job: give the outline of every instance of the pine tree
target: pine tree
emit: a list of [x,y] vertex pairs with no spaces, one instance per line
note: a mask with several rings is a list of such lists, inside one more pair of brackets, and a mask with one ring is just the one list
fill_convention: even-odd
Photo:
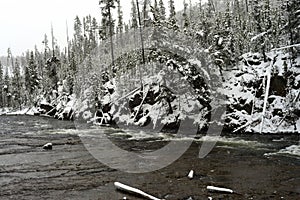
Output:
[[83,60],[84,59],[83,56],[84,37],[82,35],[82,24],[80,19],[77,15],[75,18],[74,27],[74,39],[75,51],[78,64],[79,62],[80,64]]
[[151,24],[151,20],[149,14],[150,4],[150,0],[144,0],[143,5],[142,14],[143,18],[142,22],[143,20],[143,26],[145,27],[149,27]]
[[151,11],[153,15],[154,23],[155,24],[161,23],[160,22],[160,9],[159,11],[157,0],[154,0],[154,5],[155,6],[151,7]]
[[159,0],[159,8],[160,16],[161,20],[166,20],[166,10],[163,0]]
[[21,95],[21,89],[22,91],[21,83],[20,66],[18,59],[16,59],[15,62],[13,73],[13,79],[12,83],[13,89],[13,99],[17,105],[15,106],[18,106],[21,110],[21,102],[22,104]]
[[91,51],[92,51],[91,44],[91,37],[94,37],[92,36],[91,35],[91,22],[92,20],[90,15],[89,15],[83,18],[83,59],[84,59],[89,56]]
[[3,107],[4,106],[3,99],[3,67],[1,61],[0,62],[0,107]]
[[4,80],[3,91],[4,89],[4,106],[6,107],[10,107],[11,105],[11,94],[10,89],[11,91],[10,82],[9,71],[8,66],[6,66],[6,70]]
[[189,21],[187,12],[188,6],[188,5],[185,0],[184,0],[183,5],[184,3],[184,10],[182,15],[183,17],[183,28],[186,29],[189,27]]
[[[262,4],[261,2],[257,0],[253,0],[252,4],[253,6],[253,10],[252,15],[254,20],[254,24],[255,30],[254,34],[257,35],[263,34],[264,30],[263,21],[263,9]],[[259,52],[263,55],[265,63],[267,61],[266,52],[265,40],[264,36],[260,36],[255,42],[254,40],[254,51]]]
[[214,0],[208,0],[207,7],[208,5],[207,12],[207,16],[210,17],[208,18],[213,17],[213,15],[215,12],[215,7],[213,1]]
[[169,7],[170,13],[169,18],[169,22],[174,30],[177,30],[178,29],[176,16],[176,12],[175,7],[174,0],[169,0]]
[[[289,36],[290,44],[290,45],[299,44],[300,42],[300,2],[297,0],[291,0],[287,2],[287,6],[288,22],[286,27],[285,28]],[[299,53],[299,48],[298,51]]]
[[131,12],[131,28],[136,29],[138,28],[138,22],[137,9],[136,5],[134,1],[135,0],[132,0],[131,5],[132,3]]
[[101,34],[100,36],[102,40],[105,40],[109,35],[110,41],[111,59],[112,64],[112,69],[110,66],[109,72],[111,79],[113,75],[113,68],[115,64],[113,63],[115,62],[114,57],[113,37],[114,33],[114,21],[112,17],[112,11],[115,7],[115,4],[116,0],[100,0],[99,3],[100,7],[101,5],[102,21],[102,25],[100,33]]
[[165,37],[165,33],[164,29],[166,28],[164,25],[165,20],[162,20],[159,6],[157,0],[154,1],[154,5],[151,9],[151,11],[153,15],[153,23],[154,25],[151,37],[151,39],[153,43],[154,48],[156,48],[163,44],[163,41]]
[[30,55],[27,56],[29,56],[25,70],[25,83],[26,89],[28,93],[29,102],[32,104],[34,99],[34,97],[36,97],[38,86],[39,88],[39,81],[38,77],[37,68],[36,62],[34,57],[34,53],[31,51]]
[[90,37],[92,41],[92,47],[93,49],[97,47],[98,45],[97,35],[97,31],[99,27],[98,28],[98,23],[95,17],[93,17],[92,22],[91,29],[92,35],[91,33]]
[[123,12],[122,12],[120,0],[117,0],[118,8],[118,21],[117,32],[118,34],[122,34],[123,32],[124,27],[123,20]]

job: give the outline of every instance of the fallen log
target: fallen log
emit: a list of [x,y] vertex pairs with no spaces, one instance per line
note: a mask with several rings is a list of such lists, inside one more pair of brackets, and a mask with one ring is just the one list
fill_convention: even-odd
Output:
[[213,191],[216,192],[220,192],[229,193],[233,194],[234,193],[233,190],[225,188],[218,187],[212,186],[207,186],[207,190]]
[[144,192],[143,191],[136,188],[131,187],[121,183],[117,182],[114,183],[114,184],[117,189],[120,190],[133,194],[138,195],[150,200],[162,200],[164,199],[160,199]]

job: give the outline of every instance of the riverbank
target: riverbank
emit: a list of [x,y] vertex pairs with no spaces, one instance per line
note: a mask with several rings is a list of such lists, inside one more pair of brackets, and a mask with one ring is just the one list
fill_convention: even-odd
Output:
[[[13,115],[39,115],[48,116],[63,120],[78,120],[99,125],[116,125],[141,127],[158,128],[167,132],[176,132],[181,122],[185,120],[195,124],[202,133],[213,123],[222,124],[224,132],[240,134],[246,133],[277,134],[300,134],[300,128],[300,57],[291,60],[289,53],[280,52],[269,52],[267,61],[263,61],[263,55],[256,53],[247,53],[241,56],[236,68],[224,70],[221,75],[224,80],[213,80],[214,75],[204,71],[202,64],[193,60],[174,60],[172,55],[167,54],[163,64],[166,68],[161,68],[156,59],[163,57],[163,52],[156,56],[143,75],[143,85],[141,86],[138,79],[130,79],[128,70],[117,78],[103,80],[100,89],[101,96],[96,92],[93,84],[83,82],[78,86],[77,97],[75,94],[69,95],[64,85],[59,86],[58,92],[53,92],[51,98],[40,95],[35,101],[35,107],[25,108],[20,111],[6,108],[0,109],[0,114]],[[212,115],[212,111],[219,110],[224,113],[216,120]]]

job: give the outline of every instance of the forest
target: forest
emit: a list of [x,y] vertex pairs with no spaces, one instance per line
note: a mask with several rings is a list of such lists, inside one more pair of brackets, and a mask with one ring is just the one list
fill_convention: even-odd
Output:
[[[81,120],[99,125],[134,126],[171,131],[176,131],[182,121],[187,120],[201,131],[207,130],[211,123],[222,124],[224,131],[238,133],[242,132],[261,133],[300,133],[300,16],[300,2],[296,0],[200,0],[196,5],[186,0],[182,11],[176,13],[174,0],[145,0],[141,1],[131,0],[131,21],[124,21],[120,0],[100,0],[98,5],[101,22],[89,15],[82,18],[74,17],[74,35],[67,38],[68,44],[64,49],[57,44],[53,32],[51,36],[45,35],[43,39],[44,50],[40,51],[36,48],[21,55],[12,55],[10,47],[7,51],[7,56],[0,58],[0,112],[6,115],[18,113],[49,116],[64,120]],[[221,117],[214,117],[217,110],[223,110]]]

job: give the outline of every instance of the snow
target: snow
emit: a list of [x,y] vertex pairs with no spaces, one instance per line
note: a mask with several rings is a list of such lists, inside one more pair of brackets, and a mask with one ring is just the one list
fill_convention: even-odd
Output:
[[277,155],[289,155],[296,156],[299,160],[300,158],[300,144],[296,145],[292,145],[278,151],[279,152],[271,153],[265,153],[264,155],[268,157],[270,156]]
[[203,30],[201,30],[196,33],[201,36],[202,38],[205,34]]
[[38,110],[36,107],[33,107],[31,108],[24,114],[28,115],[32,115],[32,116],[40,112]]
[[293,146],[286,147],[286,148],[279,151],[278,153],[286,154],[297,155],[295,156],[300,156],[300,145],[291,145]]
[[251,42],[253,42],[258,39],[262,37],[266,34],[267,34],[267,32],[263,32],[251,38]]
[[7,108],[0,108],[0,116],[3,115],[7,114],[9,111],[9,109]]
[[44,145],[43,148],[43,149],[50,150],[52,149],[53,144],[52,143],[48,143]]
[[189,59],[188,61],[192,64],[197,66],[198,67],[197,69],[202,71],[202,73],[206,76],[204,77],[208,80],[211,80],[210,77],[209,73],[204,69],[202,64],[199,60],[193,59]]
[[188,178],[191,179],[193,179],[194,175],[194,171],[192,169],[188,174]]
[[[295,128],[293,124],[285,119],[282,115],[289,115],[295,110],[300,108],[300,104],[296,100],[294,104],[290,102],[297,96],[297,91],[290,89],[286,97],[277,96],[272,93],[268,96],[269,89],[271,85],[270,80],[272,76],[277,75],[273,72],[278,72],[277,76],[283,76],[285,73],[285,67],[288,66],[288,70],[292,71],[295,75],[295,84],[298,84],[299,80],[300,70],[297,72],[297,67],[289,68],[289,54],[282,51],[281,49],[273,52],[267,53],[268,58],[276,58],[273,65],[272,61],[263,62],[262,55],[257,53],[247,53],[241,56],[243,59],[238,65],[238,70],[229,71],[225,73],[226,80],[222,89],[218,90],[227,96],[227,103],[233,110],[228,113],[225,117],[228,125],[234,126],[236,130],[245,130],[249,132],[257,133],[262,131],[264,133],[300,133],[299,127]],[[263,92],[262,96],[257,96],[257,92]],[[244,105],[248,105],[248,111],[244,110]],[[300,56],[295,60],[300,63]],[[252,110],[249,114],[249,107],[252,106]],[[264,120],[257,119],[260,117],[262,119],[262,115]],[[266,86],[265,82],[268,82],[267,87]]]

